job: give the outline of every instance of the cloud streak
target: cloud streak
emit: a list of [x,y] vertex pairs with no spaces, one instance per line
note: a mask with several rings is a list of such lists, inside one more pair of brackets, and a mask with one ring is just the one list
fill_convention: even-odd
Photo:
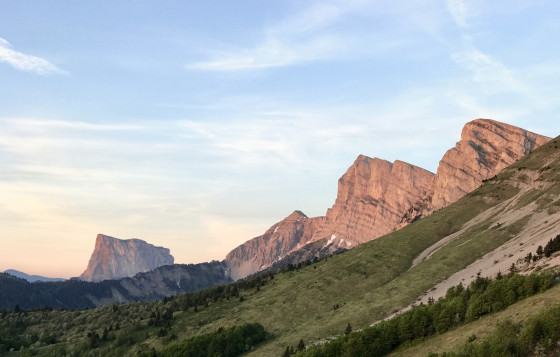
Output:
[[241,48],[225,51],[215,51],[212,59],[205,61],[188,65],[189,69],[209,71],[234,71],[260,69],[295,65],[307,62],[327,59],[344,53],[345,40],[340,37],[327,34],[318,34],[319,31],[338,21],[344,14],[356,8],[355,4],[345,6],[336,4],[320,3],[290,18],[264,29],[264,40],[259,44],[251,48]]
[[67,73],[45,59],[35,56],[22,53],[12,49],[11,44],[6,40],[0,37],[0,63],[6,63],[18,70],[26,72],[30,72],[41,75],[54,74],[67,74]]
[[233,71],[259,69],[295,65],[306,62],[328,58],[338,49],[340,45],[335,38],[323,37],[296,44],[295,43],[289,44],[281,40],[273,38],[268,39],[261,45],[252,49],[245,49],[228,53],[229,52],[223,52],[217,55],[216,59],[205,62],[201,62],[190,65],[186,68],[198,70],[213,71]]
[[468,15],[468,11],[467,4],[462,0],[447,0],[447,7],[455,22],[459,27],[465,28],[468,26],[467,19]]

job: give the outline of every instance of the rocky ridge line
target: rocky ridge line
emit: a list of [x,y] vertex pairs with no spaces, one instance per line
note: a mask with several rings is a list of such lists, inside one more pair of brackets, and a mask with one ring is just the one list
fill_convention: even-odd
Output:
[[[380,159],[360,155],[339,181],[337,198],[332,208],[328,209],[325,216],[309,218],[302,219],[300,228],[306,234],[293,234],[299,230],[287,227],[284,221],[272,226],[265,234],[248,241],[227,254],[226,261],[232,265],[232,276],[242,277],[266,268],[278,259],[296,251],[307,244],[325,239],[334,246],[348,249],[396,230],[457,200],[480,186],[484,180],[491,178],[503,169],[536,148],[547,142],[550,138],[507,124],[488,119],[476,119],[463,126],[460,140],[455,147],[447,151],[440,162],[436,174],[398,160],[393,163]],[[273,234],[282,222],[287,231],[275,236]],[[307,249],[306,256],[313,254]]]

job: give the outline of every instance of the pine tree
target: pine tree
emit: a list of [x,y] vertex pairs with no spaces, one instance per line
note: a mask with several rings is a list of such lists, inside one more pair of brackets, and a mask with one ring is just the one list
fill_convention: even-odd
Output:
[[302,351],[305,350],[305,345],[303,339],[300,339],[299,344],[298,343],[297,349],[298,351]]
[[512,263],[509,269],[509,274],[512,275],[516,273],[517,271],[517,267],[516,269],[515,263]]
[[345,330],[345,333],[343,334],[348,335],[352,332],[352,328],[349,322]]

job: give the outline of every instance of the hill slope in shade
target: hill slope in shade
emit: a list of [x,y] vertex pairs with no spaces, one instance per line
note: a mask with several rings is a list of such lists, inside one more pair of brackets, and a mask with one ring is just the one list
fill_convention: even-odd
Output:
[[99,282],[88,282],[75,279],[58,282],[30,283],[23,279],[17,278],[7,274],[0,273],[0,308],[13,308],[16,304],[24,309],[39,308],[47,306],[52,308],[81,309],[96,307],[103,305],[139,301],[153,301],[178,294],[200,290],[211,286],[229,283],[233,280],[229,275],[229,269],[225,263],[215,261],[207,263],[183,265],[179,264],[163,266],[146,273],[140,273],[130,278],[124,278]]

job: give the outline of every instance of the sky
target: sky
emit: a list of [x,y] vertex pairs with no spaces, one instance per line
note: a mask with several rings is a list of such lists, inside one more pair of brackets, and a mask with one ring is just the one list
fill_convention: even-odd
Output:
[[337,182],[359,154],[391,160],[399,159],[435,172],[442,155],[458,141],[463,124],[477,118],[491,118],[555,138],[560,132],[560,40],[560,1],[427,1],[294,0],[186,1],[77,1],[9,0],[0,2],[0,271],[10,268],[51,277],[76,277],[86,268],[98,232],[122,239],[138,238],[170,249],[178,264],[223,259],[229,250],[259,234],[298,208],[309,216],[324,215],[336,198]]

